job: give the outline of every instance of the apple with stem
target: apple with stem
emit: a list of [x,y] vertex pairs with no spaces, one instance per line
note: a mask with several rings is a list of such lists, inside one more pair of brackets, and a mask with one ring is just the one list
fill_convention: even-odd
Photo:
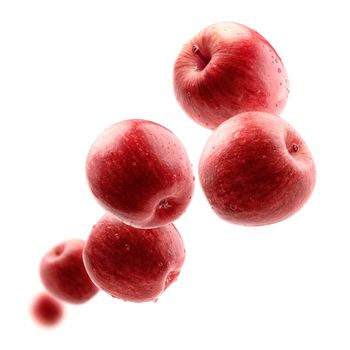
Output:
[[168,224],[181,216],[191,201],[194,188],[194,179],[190,161],[184,147],[178,138],[168,129],[156,123],[147,120],[134,119],[122,121],[111,126],[101,133],[93,144],[87,157],[86,168],[88,183],[92,192],[99,203],[108,211],[112,213],[124,222],[135,227],[146,228],[157,227]]
[[209,139],[202,153],[199,164],[199,179],[205,194],[213,210],[222,218],[234,224],[253,226],[272,224],[288,218],[302,208],[313,191],[316,178],[315,165],[311,154],[306,144],[292,126],[278,116],[262,112],[247,112],[235,116],[222,123],[213,133]]
[[221,22],[210,26],[201,31],[185,44],[175,62],[173,80],[176,98],[186,113],[198,123],[207,128],[214,129],[224,121],[242,112],[253,111],[269,112],[278,115],[283,109],[286,103],[289,91],[288,77],[281,59],[274,49],[265,38],[255,31],[241,24],[230,22]]
[[113,215],[107,212],[93,228],[85,245],[83,256],[85,267],[90,277],[99,288],[114,297],[133,302],[144,302],[157,300],[160,294],[178,277],[185,258],[185,248],[181,237],[173,224],[169,224],[158,228],[142,229],[124,224]]

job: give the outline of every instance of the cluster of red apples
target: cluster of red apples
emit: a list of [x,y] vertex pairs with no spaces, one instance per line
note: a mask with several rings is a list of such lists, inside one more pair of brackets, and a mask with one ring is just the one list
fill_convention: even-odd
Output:
[[[205,146],[199,162],[199,179],[203,190],[214,212],[223,219],[234,224],[253,226],[273,224],[291,216],[305,204],[314,187],[316,175],[313,159],[305,143],[296,131],[279,116],[286,103],[289,91],[287,74],[280,58],[271,45],[258,33],[243,25],[226,22],[212,25],[200,32],[183,47],[174,65],[174,87],[176,98],[187,114],[200,125],[214,130]],[[87,156],[86,173],[91,192],[107,212],[94,226],[86,242],[76,239],[64,242],[56,246],[43,257],[40,267],[41,279],[48,292],[57,299],[74,304],[86,302],[100,290],[122,300],[136,302],[154,301],[178,277],[185,258],[185,250],[182,238],[172,222],[182,215],[190,203],[194,188],[194,177],[187,153],[179,139],[167,128],[147,120],[132,119],[122,121],[106,129],[94,142]],[[35,302],[33,309],[37,319],[46,324],[55,324],[63,313],[59,303],[48,295],[41,295]]]

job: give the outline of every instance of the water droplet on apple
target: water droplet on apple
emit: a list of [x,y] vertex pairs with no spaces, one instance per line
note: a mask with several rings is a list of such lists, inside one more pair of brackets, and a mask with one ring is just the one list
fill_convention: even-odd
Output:
[[240,136],[240,132],[239,131],[234,134],[234,139],[238,138]]
[[124,246],[124,248],[126,251],[130,251],[130,247],[129,244],[126,243]]
[[260,94],[261,92],[260,88],[258,91],[257,89],[257,94]]
[[229,208],[233,211],[237,211],[238,210],[238,206],[236,204],[230,203]]

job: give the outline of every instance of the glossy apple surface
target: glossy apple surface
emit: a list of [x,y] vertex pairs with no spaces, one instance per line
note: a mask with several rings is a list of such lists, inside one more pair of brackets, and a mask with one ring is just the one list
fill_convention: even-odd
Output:
[[194,179],[190,162],[185,149],[179,139],[168,129],[158,124],[145,120],[134,119],[122,121],[106,129],[97,139],[92,146],[87,157],[86,170],[89,185],[92,192],[98,201],[107,211],[111,212],[124,222],[135,227],[149,228],[162,226],[174,221],[182,214],[190,203],[194,187]]
[[141,302],[154,301],[176,279],[179,274],[185,258],[185,248],[181,237],[173,224],[151,229],[140,229],[124,224],[113,215],[107,212],[93,228],[85,247],[83,256],[86,269],[94,283],[113,297],[123,299],[124,301]]
[[40,293],[35,299],[32,305],[32,309],[31,310],[33,318],[41,325],[46,326],[53,326],[58,324],[62,320],[64,312],[63,311],[63,305],[59,301],[55,299],[47,293]]
[[79,239],[73,239],[61,243],[52,248],[43,258],[40,265],[40,274],[42,282],[48,291],[54,296],[63,301],[76,304],[84,303],[91,298],[98,292],[98,288],[91,281],[85,269],[83,262],[82,255],[85,242]]
[[199,178],[205,194],[213,210],[222,218],[232,223],[251,226],[272,224],[285,219],[297,212],[306,202],[313,190],[316,177],[316,171],[312,156],[305,143],[294,129],[286,122],[277,116],[260,112],[246,112],[238,115],[222,123],[213,133],[207,143],[201,156],[199,167]]
[[231,22],[222,22],[209,26],[200,32],[184,46],[175,63],[174,70],[174,89],[177,100],[187,114],[204,127],[214,129],[224,121],[241,112],[254,111],[260,111],[278,114],[282,111],[286,103],[289,91],[289,85],[287,75],[282,61],[272,46],[257,32],[243,25]]

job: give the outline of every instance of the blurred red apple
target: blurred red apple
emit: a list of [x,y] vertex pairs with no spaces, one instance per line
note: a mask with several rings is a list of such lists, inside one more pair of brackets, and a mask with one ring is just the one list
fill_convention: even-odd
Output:
[[289,89],[287,74],[280,58],[272,46],[257,32],[243,25],[230,22],[223,22],[209,26],[200,32],[184,46],[175,63],[174,70],[174,89],[177,100],[187,114],[200,124],[210,129],[214,129],[225,120],[241,112],[254,111],[260,111],[278,114],[283,110],[287,100]]
[[99,203],[108,211],[114,214],[122,221],[135,227],[146,228],[158,227],[169,223],[177,219],[185,210],[190,202],[194,187],[194,179],[190,163],[186,151],[180,141],[171,131],[160,125],[146,120],[124,120],[106,129],[97,139],[92,146],[87,157],[86,169],[89,186]]
[[43,258],[40,265],[40,273],[43,284],[50,293],[59,299],[67,302],[76,304],[83,303],[90,299],[97,293],[98,289],[91,281],[85,269],[82,257],[82,254],[84,246],[84,241],[79,239],[72,239],[59,244],[50,250]]
[[57,300],[52,297],[46,293],[40,293],[35,299],[32,305],[32,309],[31,311],[34,318],[38,323],[44,326],[53,326],[59,323],[63,316],[63,305]]
[[107,212],[93,228],[85,246],[83,257],[87,272],[96,285],[109,294],[116,298],[134,302],[143,302],[156,300],[161,293],[176,279],[179,274],[185,258],[185,251],[182,239],[180,235],[173,224],[151,229],[140,229],[124,224],[113,215]]
[[297,212],[305,203],[309,197],[314,187],[316,176],[315,166],[311,154],[306,145],[297,132],[287,123],[278,116],[260,112],[246,112],[238,115],[222,123],[213,133],[207,143],[201,156],[199,167],[199,178],[205,194],[213,210],[222,218],[232,223],[250,226],[271,224],[285,219]]

